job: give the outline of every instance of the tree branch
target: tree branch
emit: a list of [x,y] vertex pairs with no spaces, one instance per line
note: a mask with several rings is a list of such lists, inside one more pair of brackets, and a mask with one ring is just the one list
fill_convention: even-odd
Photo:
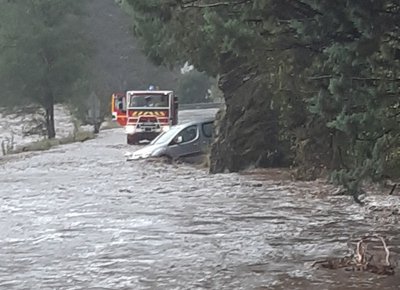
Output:
[[[382,81],[395,82],[400,81],[400,78],[395,78],[389,79],[390,78],[385,78],[369,77],[371,78],[363,77],[351,77],[351,80],[358,81]],[[333,75],[319,75],[321,76],[315,76],[307,78],[310,80],[317,80],[330,79],[334,77]]]
[[358,135],[355,139],[359,141],[368,142],[375,142],[379,139],[384,137],[386,135],[392,132],[392,129],[389,129],[385,131],[381,134],[375,137],[370,138],[366,138],[358,137]]
[[398,184],[396,184],[398,183],[394,184],[389,194],[390,195],[392,195],[396,188]]
[[252,0],[245,0],[233,2],[219,2],[207,4],[195,4],[199,1],[198,0],[194,0],[192,1],[187,2],[183,2],[181,3],[181,7],[182,9],[191,8],[213,8],[221,6],[232,6],[244,4],[254,1]]

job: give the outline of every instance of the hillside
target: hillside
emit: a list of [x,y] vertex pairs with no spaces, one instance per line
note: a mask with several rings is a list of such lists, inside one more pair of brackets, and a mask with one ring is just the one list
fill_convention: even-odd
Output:
[[163,67],[158,67],[152,64],[146,57],[141,50],[138,41],[133,36],[131,29],[132,25],[132,21],[129,15],[124,12],[113,0],[87,0],[87,12],[84,30],[89,37],[95,50],[95,56],[92,61],[92,73],[98,77],[102,92],[128,89],[141,89],[145,88],[150,84],[156,84],[165,89],[175,89],[177,74],[170,71]]

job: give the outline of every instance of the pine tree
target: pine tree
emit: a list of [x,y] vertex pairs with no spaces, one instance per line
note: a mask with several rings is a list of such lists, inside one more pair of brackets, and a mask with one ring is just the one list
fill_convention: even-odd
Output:
[[336,161],[332,167],[334,180],[346,186],[351,194],[358,196],[362,180],[378,180],[382,178],[388,153],[399,147],[398,109],[399,71],[398,51],[400,42],[398,37],[399,5],[394,1],[342,1],[322,1],[318,3],[311,2],[319,13],[313,20],[298,26],[298,35],[305,41],[312,41],[320,52],[315,57],[313,66],[308,71],[310,81],[315,90],[319,91],[311,100],[311,112],[326,124],[327,130],[332,137],[332,161]]
[[[387,174],[388,163],[398,156],[400,107],[399,100],[399,66],[400,44],[399,25],[400,7],[398,1],[390,0],[377,1],[371,0],[325,0],[321,1],[307,0],[199,1],[128,1],[135,10],[135,30],[142,39],[147,52],[160,63],[170,63],[188,61],[211,75],[221,75],[220,84],[226,99],[230,100],[241,94],[244,108],[258,107],[249,117],[264,123],[263,115],[271,116],[267,123],[276,126],[273,130],[265,129],[266,138],[259,136],[260,127],[256,126],[248,138],[257,138],[254,143],[264,142],[265,148],[292,148],[284,152],[294,159],[296,165],[318,170],[326,168],[332,173],[332,180],[345,185],[351,194],[357,196],[363,180],[378,180]],[[241,118],[246,114],[229,105],[220,126],[229,126],[227,119]],[[239,145],[235,148],[233,142],[217,144],[219,148],[230,145],[228,158],[234,159],[243,150]],[[232,134],[246,134],[229,127],[221,131],[222,140]],[[257,156],[248,155],[250,159]],[[245,86],[248,94],[243,91]]]

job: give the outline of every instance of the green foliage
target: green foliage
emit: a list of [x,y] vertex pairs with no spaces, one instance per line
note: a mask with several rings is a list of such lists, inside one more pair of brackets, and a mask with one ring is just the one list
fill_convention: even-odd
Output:
[[340,162],[333,167],[333,180],[347,186],[351,194],[356,194],[362,181],[366,179],[375,181],[381,179],[384,174],[385,163],[388,157],[388,153],[400,145],[398,137],[399,133],[398,87],[400,68],[397,53],[400,42],[392,37],[397,33],[398,13],[392,13],[400,8],[394,1],[374,1],[338,1],[334,4],[323,2],[314,5],[319,13],[313,22],[303,23],[302,30],[308,32],[307,38],[320,41],[322,45],[319,53],[315,54],[314,63],[309,69],[312,75],[325,75],[324,79],[315,77],[309,85],[320,92],[312,97],[313,108],[312,112],[322,118],[333,137],[335,145],[328,149],[341,151]]
[[55,0],[34,0],[26,2],[0,0],[0,19],[2,19],[0,30],[0,80],[2,86],[0,105],[19,105],[29,103],[36,103],[46,109],[49,137],[54,137],[53,106],[55,102],[62,102],[70,98],[72,94],[77,92],[77,82],[81,82],[86,76],[85,64],[90,50],[81,32],[79,17],[82,6],[81,1],[75,0],[71,1]]
[[178,86],[176,92],[179,97],[180,103],[186,104],[189,103],[199,103],[210,102],[209,94],[208,90],[210,89],[211,83],[211,79],[205,74],[194,70],[186,73],[181,76],[178,82]]
[[211,75],[220,75],[226,98],[231,98],[234,90],[240,90],[241,81],[254,77],[260,81],[253,86],[264,87],[266,101],[278,116],[279,138],[292,148],[295,164],[308,168],[326,168],[331,172],[332,180],[345,185],[355,197],[363,180],[377,181],[384,177],[399,178],[398,170],[394,170],[400,146],[400,103],[399,99],[400,87],[400,4],[394,0],[339,0],[333,1],[293,0],[215,1],[211,0],[195,1],[127,0],[134,10],[135,32],[142,39],[146,53],[159,63],[171,64],[188,61],[201,70]]

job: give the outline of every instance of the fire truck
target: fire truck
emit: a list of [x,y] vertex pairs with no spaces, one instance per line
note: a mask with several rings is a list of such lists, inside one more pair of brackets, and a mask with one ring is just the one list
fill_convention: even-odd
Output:
[[127,135],[127,144],[137,144],[143,140],[148,140],[150,141],[162,132],[166,131],[173,125],[177,124],[178,120],[178,101],[176,96],[174,96],[173,91],[156,90],[136,91],[131,91],[125,92],[124,96],[116,94],[113,95],[113,114],[114,118],[120,125],[125,126],[125,130]]
[[126,126],[127,119],[126,106],[126,94],[122,92],[117,92],[112,94],[111,99],[111,104],[112,120],[117,122],[118,124],[122,126]]

